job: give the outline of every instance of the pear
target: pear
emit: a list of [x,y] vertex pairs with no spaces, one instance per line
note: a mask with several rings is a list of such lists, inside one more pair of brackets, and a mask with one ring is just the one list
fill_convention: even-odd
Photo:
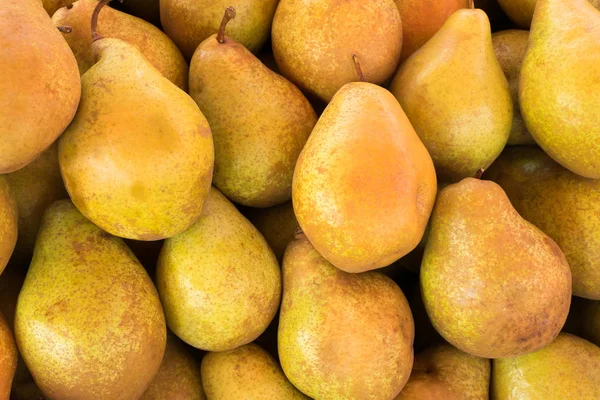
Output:
[[361,60],[366,81],[382,85],[392,76],[398,64],[402,46],[402,25],[399,11],[393,0],[344,0],[280,0],[273,22],[272,33],[272,47],[276,62],[282,74],[296,84],[304,91],[324,101],[328,102],[344,84],[358,80],[350,55],[356,53]]
[[14,250],[18,235],[18,210],[16,201],[8,179],[4,176],[0,175],[0,273],[4,270]]
[[1,0],[0,5],[0,93],[0,144],[0,174],[5,174],[20,169],[32,161],[60,135],[71,121],[76,112],[81,92],[79,75],[75,58],[60,33],[52,23],[40,0]]
[[72,0],[41,0],[44,8],[50,17],[52,17],[55,12],[59,9],[63,7],[72,7]]
[[554,341],[544,348],[533,353],[513,358],[498,359],[493,361],[492,398],[509,400],[534,399],[554,400],[565,399],[575,400],[596,399],[600,398],[600,348],[592,343],[573,335],[562,333]]
[[600,11],[596,10],[587,0],[539,0],[531,28],[528,49],[522,66],[519,87],[519,99],[524,120],[529,131],[537,143],[555,160],[563,166],[575,173],[588,178],[600,179],[600,125],[597,118],[600,107],[600,17]]
[[[138,18],[106,6],[99,15],[97,30],[100,35],[112,38],[120,39],[135,46],[161,74],[183,90],[187,90],[188,67],[182,55],[176,45],[161,31],[150,23]],[[96,61],[92,43],[93,39],[90,34],[92,13],[99,2],[98,0],[79,0],[74,2],[72,8],[62,8],[54,14],[52,20],[56,26],[70,26],[71,32],[62,34],[76,56],[81,75],[93,66]],[[111,0],[101,0],[105,3]]]
[[17,303],[15,321],[15,336],[22,356],[44,396],[54,399],[139,399],[159,368],[165,348],[166,334],[165,320],[157,293],[150,279],[133,254],[120,239],[110,236],[86,219],[69,200],[60,200],[49,207],[43,218],[32,261]]
[[252,343],[229,351],[214,353],[209,353],[204,356],[201,369],[202,379],[208,398],[213,400],[309,400],[306,396],[299,392],[287,379],[277,362],[265,351],[257,345]]
[[292,193],[294,210],[300,226],[312,244],[330,263],[347,272],[361,272],[386,266],[413,250],[422,238],[435,199],[436,179],[431,158],[396,100],[387,90],[366,82],[346,84],[333,98],[318,121],[298,160],[294,174]]
[[280,205],[268,208],[247,210],[245,214],[250,221],[261,233],[273,251],[279,262],[283,261],[283,256],[288,244],[293,240],[298,224],[293,208],[292,202],[288,202]]
[[461,350],[476,356],[490,358],[513,357],[540,349],[554,339],[564,324],[568,313],[571,296],[571,273],[564,255],[552,239],[533,225],[522,218],[513,207],[503,189],[493,182],[467,178],[458,183],[448,186],[439,193],[431,220],[431,226],[420,271],[422,294],[426,310],[436,330],[451,344]]
[[513,107],[513,118],[511,132],[507,144],[512,145],[535,144],[535,142],[527,130],[521,114],[518,99],[518,89],[521,65],[526,52],[528,42],[529,32],[524,30],[511,29],[492,33],[492,40],[495,54],[504,73],[508,81]]
[[489,400],[489,394],[491,366],[490,360],[473,356],[463,352],[447,344],[438,344],[416,355],[412,372],[408,382],[396,400],[423,399],[428,398],[425,394],[440,392],[437,397],[428,397],[432,399],[449,400],[453,399],[460,400]]
[[600,181],[582,177],[564,168],[553,160],[540,149],[535,147],[507,148],[498,159],[485,174],[485,178],[495,181],[504,189],[515,208],[521,216],[548,234],[559,246],[566,256],[572,272],[573,294],[585,298],[600,300],[600,270],[597,265],[600,258]]
[[83,214],[102,229],[116,236],[140,240],[156,240],[172,236],[185,230],[198,219],[211,184],[214,153],[211,131],[207,121],[193,100],[184,92],[160,74],[135,47],[119,39],[98,37],[93,24],[92,29],[97,39],[92,46],[98,62],[82,76],[82,100],[74,121],[59,139],[59,163],[66,188],[74,203]]
[[401,104],[410,121],[432,157],[439,179],[446,182],[455,182],[467,177],[473,177],[479,169],[486,169],[502,151],[509,137],[512,121],[512,105],[507,81],[494,54],[488,18],[482,10],[463,9],[455,12],[435,35],[400,67],[390,86],[391,91]]
[[61,176],[58,160],[58,143],[55,142],[30,164],[23,168],[7,175],[8,180],[12,188],[18,209],[18,238],[13,257],[17,257],[28,264],[32,256],[36,238],[43,214],[48,206],[54,202],[68,197]]
[[224,36],[225,27],[236,12],[233,8],[227,8],[219,33],[211,36],[200,44],[191,60],[190,71],[190,94],[206,117],[212,130],[215,146],[215,166],[213,184],[231,200],[242,205],[257,207],[269,207],[290,200],[293,171],[298,157],[317,120],[316,116],[309,102],[295,86],[284,78],[270,70],[243,46]]
[[[530,25],[531,25],[537,0],[498,0],[498,2],[504,11],[515,24],[522,28],[529,29]],[[587,0],[598,9],[600,6],[600,0]]]
[[283,265],[283,293],[278,334],[278,345],[281,364],[288,379],[305,394],[315,399],[344,400],[374,399],[391,400],[399,393],[409,377],[413,362],[414,323],[408,303],[399,287],[388,277],[377,272],[350,274],[337,269],[319,254],[302,233],[286,249]]
[[167,336],[167,343],[163,359],[160,367],[146,391],[140,400],[206,400],[202,384],[200,373],[200,365],[194,358],[183,343],[174,335],[169,333]]
[[217,189],[210,190],[201,218],[185,232],[166,240],[159,258],[156,277],[157,287],[161,298],[169,328],[181,339],[194,347],[211,351],[221,351],[230,350],[253,341],[262,333],[272,320],[279,306],[281,287],[280,270],[275,257],[263,237]]
[[402,37],[402,46],[401,61],[405,60],[428,41],[442,26],[449,17],[456,11],[460,9],[469,7],[469,0],[451,0],[433,1],[411,0],[395,0],[400,12],[403,30]]
[[241,44],[253,53],[257,53],[268,39],[274,14],[279,0],[160,0],[160,16],[163,27],[168,36],[174,40],[187,59],[191,58],[198,45],[218,31],[221,23],[224,9],[229,6],[233,6],[241,17],[231,23],[229,30],[229,36],[235,41]]
[[15,373],[17,365],[18,353],[13,334],[5,316],[0,312],[0,399],[4,400],[8,400],[10,396],[12,383]]

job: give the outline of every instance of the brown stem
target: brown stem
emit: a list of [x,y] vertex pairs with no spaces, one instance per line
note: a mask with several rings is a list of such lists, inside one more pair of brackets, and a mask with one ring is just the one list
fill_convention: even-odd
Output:
[[62,33],[68,34],[72,32],[72,27],[70,26],[64,26],[60,25],[62,26],[57,26],[57,29]]
[[361,66],[358,56],[354,53],[353,52],[352,56],[356,71],[359,78],[361,82],[365,82],[365,79]]
[[68,9],[71,9],[73,7],[72,0],[62,0],[63,5]]
[[230,6],[225,9],[225,11],[217,36],[217,41],[220,43],[224,43],[225,29],[227,25],[231,20],[235,18],[236,13],[235,9],[231,6]]
[[304,233],[301,227],[299,225],[296,229],[294,234],[294,238],[298,238],[303,235],[304,235]]
[[484,172],[484,169],[482,168],[480,168],[477,172],[475,176],[475,179],[481,179],[482,176]]
[[474,0],[469,0],[469,9],[474,9],[474,7],[475,9]]
[[[94,41],[98,40],[103,38],[102,37],[97,31],[98,16],[102,8],[110,2],[112,0],[100,0],[93,11],[91,21],[91,29],[93,42]],[[117,0],[122,3],[123,3],[123,0]]]

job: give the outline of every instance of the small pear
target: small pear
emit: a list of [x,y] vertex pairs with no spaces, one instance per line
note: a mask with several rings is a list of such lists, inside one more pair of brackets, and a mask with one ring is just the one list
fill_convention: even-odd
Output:
[[266,329],[277,311],[280,301],[281,283],[280,270],[275,257],[263,237],[217,189],[210,190],[201,218],[185,232],[166,240],[159,258],[156,279],[157,286],[165,311],[168,326],[178,337],[194,347],[211,351],[221,351],[230,350],[253,341]]
[[8,400],[11,392],[11,388],[17,365],[18,353],[14,337],[6,318],[1,312],[0,315],[0,400]]
[[397,67],[402,47],[402,25],[399,11],[393,0],[280,0],[273,20],[272,35],[272,47],[276,62],[282,74],[296,84],[301,90],[326,102],[346,83],[358,81],[350,55],[356,53],[361,60],[366,81],[382,85],[392,76]]
[[1,0],[0,8],[0,111],[0,174],[5,174],[20,169],[31,162],[61,134],[74,117],[79,102],[81,90],[80,79],[75,59],[67,44],[51,21],[40,0]]
[[308,398],[300,392],[289,382],[278,364],[267,352],[257,345],[252,343],[229,351],[215,353],[211,352],[205,355],[202,361],[202,380],[209,400],[308,400]]
[[436,189],[435,171],[430,157],[397,101],[387,90],[369,83],[359,82],[345,85],[333,98],[318,121],[298,160],[294,174],[292,193],[294,210],[300,226],[312,244],[330,263],[347,272],[361,272],[386,266],[413,250],[422,238],[435,199]]
[[600,179],[600,125],[597,120],[600,107],[600,27],[600,11],[596,9],[586,0],[539,0],[531,27],[528,49],[522,66],[519,87],[519,100],[523,117],[529,132],[546,153],[563,166],[575,173],[588,178]]
[[243,46],[224,36],[225,27],[236,14],[232,7],[226,9],[220,31],[202,42],[192,57],[190,68],[190,94],[209,121],[215,144],[215,164],[213,184],[234,202],[251,207],[269,207],[290,200],[293,172],[297,159],[317,120],[315,113],[308,101],[294,85],[281,76],[271,71]]
[[489,358],[512,357],[540,349],[552,341],[565,323],[571,298],[571,273],[564,255],[553,240],[519,215],[500,186],[492,182],[467,178],[442,190],[438,195],[430,223],[430,230],[420,272],[422,294],[426,310],[435,328],[448,342],[461,350],[476,356]]
[[15,334],[20,352],[36,382],[46,397],[56,399],[135,400],[142,395],[159,368],[164,352],[166,337],[166,326],[158,294],[146,272],[122,240],[109,235],[87,220],[69,200],[59,200],[45,212],[36,244],[33,259],[17,302],[15,321]]
[[559,246],[566,256],[572,272],[573,294],[585,298],[600,300],[600,269],[597,264],[600,259],[600,180],[584,178],[564,168],[553,160],[538,147],[521,147],[507,148],[489,170],[485,172],[484,177],[497,183],[504,189],[512,204],[521,216],[548,234]]
[[[141,19],[109,7],[105,7],[98,17],[97,32],[102,36],[120,39],[135,46],[161,74],[183,90],[187,90],[188,67],[180,51],[167,35],[151,24]],[[71,8],[62,8],[53,15],[53,23],[57,26],[69,26],[71,30],[63,35],[76,57],[80,71],[82,75],[93,66],[96,62],[92,44],[94,40],[90,34],[92,13],[98,4],[99,0],[78,0],[73,3]],[[105,3],[111,0],[101,0]]]
[[408,380],[413,363],[414,323],[408,303],[399,287],[389,277],[377,272],[368,272],[360,274],[350,274],[337,269],[319,254],[302,233],[286,249],[283,265],[283,293],[278,334],[278,348],[282,367],[289,380],[299,389],[311,398],[333,400],[394,399]]
[[547,346],[533,353],[513,358],[501,358],[493,361],[492,394],[492,399],[513,400],[531,399],[550,400],[583,400],[600,398],[600,348],[592,343],[573,335],[561,333],[554,341]]
[[18,210],[16,201],[8,179],[4,176],[0,175],[0,273],[4,270],[14,250],[18,235]]
[[455,182],[467,177],[473,177],[479,169],[486,169],[502,151],[510,135],[513,111],[508,84],[493,50],[489,21],[483,10],[463,9],[454,13],[434,36],[402,65],[391,83],[390,90],[397,98],[417,133],[430,153],[440,181]]
[[[66,188],[74,203],[83,214],[102,229],[116,236],[139,240],[156,240],[172,236],[185,230],[198,219],[211,184],[214,153],[211,131],[207,121],[192,98],[160,74],[135,47],[119,39],[99,37],[92,23],[92,31],[96,39],[92,46],[98,62],[82,76],[82,100],[75,119],[59,140],[59,163]],[[97,11],[103,6],[100,1]]]

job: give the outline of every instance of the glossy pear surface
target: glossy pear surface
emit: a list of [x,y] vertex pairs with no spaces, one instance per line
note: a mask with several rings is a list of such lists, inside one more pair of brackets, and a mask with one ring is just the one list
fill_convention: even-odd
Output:
[[0,273],[4,270],[14,250],[18,235],[18,212],[17,203],[9,181],[5,176],[0,175]]

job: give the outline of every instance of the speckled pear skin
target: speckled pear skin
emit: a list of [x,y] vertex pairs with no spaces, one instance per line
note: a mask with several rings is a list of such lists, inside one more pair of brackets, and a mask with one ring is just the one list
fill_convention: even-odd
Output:
[[431,154],[440,181],[455,182],[467,177],[474,177],[479,169],[486,169],[500,153],[507,142],[511,129],[513,112],[508,83],[494,54],[489,21],[485,13],[478,9],[461,9],[452,14],[439,31],[400,67],[390,86],[390,90],[397,98],[417,133]]
[[461,350],[476,356],[490,358],[511,357],[535,351],[552,341],[565,323],[571,299],[571,273],[564,255],[554,241],[540,230],[522,218],[512,206],[504,191],[494,182],[468,178],[449,186],[439,193],[430,223],[430,230],[420,272],[420,280],[425,308],[436,330],[451,344]]
[[0,400],[9,400],[11,391],[11,387],[14,375],[17,367],[18,353],[14,337],[6,318],[1,312],[0,315]]
[[346,83],[359,81],[352,59],[353,52],[360,58],[363,71],[366,81],[382,85],[391,77],[397,68],[402,46],[402,25],[399,11],[393,0],[373,0],[369,1],[357,0],[281,0],[274,17],[272,31],[272,46],[275,59],[282,74],[296,84],[304,91],[326,102]]
[[156,240],[172,236],[185,230],[198,219],[211,184],[214,155],[212,136],[208,122],[191,98],[159,73],[134,46],[118,39],[104,38],[93,43],[98,62],[82,76],[83,93],[81,104],[73,122],[61,137],[59,143],[59,163],[66,188],[78,209],[89,219],[104,230],[116,236],[140,240]]
[[18,235],[18,212],[17,203],[9,181],[5,176],[0,175],[0,274],[4,270],[14,250]]
[[498,159],[484,175],[485,179],[489,179],[496,182],[505,190],[513,205],[521,216],[548,234],[559,246],[566,256],[572,272],[573,294],[585,298],[600,300],[600,224],[600,180],[584,178],[562,167],[537,147],[518,147],[506,149]]
[[268,326],[278,309],[281,292],[281,274],[276,258],[261,234],[244,218],[230,201],[216,189],[212,187],[200,219],[185,232],[166,240],[159,258],[156,279],[157,286],[164,308],[169,328],[180,338],[194,347],[210,351],[226,351],[248,343],[258,337]]
[[386,90],[373,84],[360,82],[347,84],[335,95],[316,125],[299,158],[295,169],[292,192],[294,210],[300,226],[315,248],[332,264],[346,272],[361,272],[387,266],[414,249],[422,238],[436,196],[436,179],[432,161],[396,99]]
[[[429,348],[415,356],[415,360],[411,376],[407,384],[396,400],[415,400],[419,399],[442,400],[489,400],[489,393],[491,366],[490,360],[473,356],[463,352],[448,344],[443,343]],[[441,393],[448,392],[447,396],[439,397],[433,397],[428,393],[435,393],[440,384],[445,388],[439,389]]]
[[600,18],[600,12],[586,0],[540,0],[535,13],[531,28],[528,49],[522,66],[519,90],[519,98],[522,114],[527,127],[536,142],[555,160],[569,170],[587,178],[600,179],[600,125],[598,121],[598,111],[600,107]]
[[571,334],[561,333],[554,341],[544,348],[533,353],[514,358],[497,359],[493,361],[492,400],[520,400],[524,399],[539,400],[557,400],[568,399],[577,400],[596,399],[600,398],[600,347]]
[[282,367],[289,380],[299,389],[311,398],[333,400],[393,400],[408,380],[413,363],[414,322],[408,303],[399,287],[385,275],[375,272],[349,274],[334,267],[317,252],[304,235],[299,235],[287,248],[283,263],[283,295],[278,333],[278,351]]
[[521,65],[527,49],[529,33],[528,31],[516,29],[511,29],[496,32],[492,34],[492,40],[495,54],[504,73],[508,81],[513,107],[513,118],[511,130],[507,145],[521,145],[536,144],[528,131],[521,115],[518,99],[518,90]]
[[206,400],[206,396],[203,389],[200,371],[200,365],[194,358],[184,344],[174,335],[170,333],[167,336],[167,343],[163,359],[160,367],[146,391],[139,400]]
[[36,382],[46,397],[56,399],[134,400],[141,396],[159,368],[164,353],[166,338],[165,320],[156,290],[146,272],[122,240],[111,236],[87,220],[69,200],[61,200],[51,205],[44,216],[36,244],[33,259],[18,299],[15,318],[15,335],[20,352]]
[[203,357],[201,370],[202,380],[209,400],[309,400],[306,396],[297,390],[287,379],[277,362],[264,350],[256,344],[252,343],[226,352],[210,352]]
[[[270,70],[243,46],[225,36],[224,43],[219,43],[215,34],[200,44],[191,60],[190,71],[190,94],[206,117],[212,130],[215,146],[215,164],[213,184],[230,199],[239,204],[254,207],[269,207],[290,200],[293,172],[297,159],[317,120],[316,114],[302,92],[286,79]],[[227,24],[227,33],[231,28]]]
[[13,257],[17,257],[27,265],[32,256],[36,238],[43,215],[47,207],[54,202],[68,197],[61,175],[58,160],[58,145],[56,141],[35,160],[23,168],[7,175],[17,203],[18,213],[18,238]]
[[160,0],[160,12],[163,28],[167,35],[173,39],[187,59],[191,58],[198,45],[210,36],[218,32],[225,9],[230,6],[234,7],[237,17],[228,24],[227,32],[230,37],[254,53],[258,52],[267,40],[271,29],[271,23],[279,0]]
[[[141,19],[109,7],[104,7],[99,15],[97,30],[101,36],[120,39],[135,46],[161,74],[183,90],[187,90],[188,76],[188,66],[183,56],[172,40],[155,26]],[[99,0],[79,0],[74,2],[71,10],[64,7],[54,14],[52,21],[57,26],[71,26],[72,32],[62,34],[76,57],[81,75],[83,74],[95,64],[91,33],[91,15]]]
[[72,120],[78,105],[81,91],[79,74],[74,56],[43,8],[40,0],[1,0],[0,5],[0,83],[0,153],[0,174],[5,174],[20,169],[32,161],[58,137]]

